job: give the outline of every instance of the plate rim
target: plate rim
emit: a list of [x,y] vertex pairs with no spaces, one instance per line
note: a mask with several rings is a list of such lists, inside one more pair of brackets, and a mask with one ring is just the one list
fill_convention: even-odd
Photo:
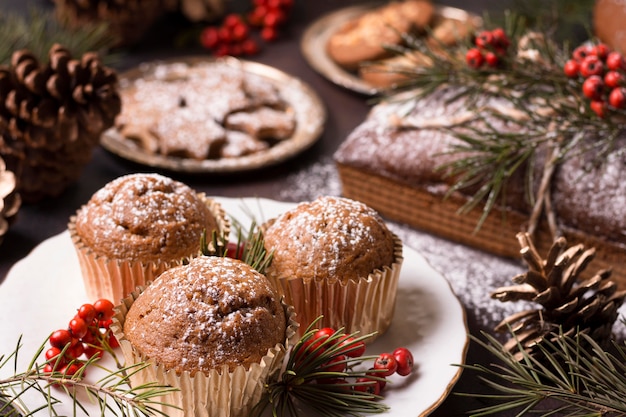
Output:
[[[113,125],[100,136],[100,145],[106,150],[126,160],[146,166],[180,173],[201,174],[240,173],[253,171],[279,164],[311,148],[321,137],[327,121],[327,110],[322,100],[312,87],[300,78],[267,64],[233,57],[189,56],[153,60],[142,63],[119,74],[119,84],[138,77],[142,73],[160,64],[169,65],[177,63],[195,65],[206,63],[223,63],[234,66],[239,66],[248,73],[268,79],[281,90],[288,86],[297,89],[307,97],[312,116],[305,127],[299,119],[293,136],[271,147],[267,150],[235,158],[206,159],[200,160],[172,157],[156,153],[152,154],[122,137]],[[300,104],[288,102],[294,108]],[[302,116],[296,109],[296,118]]]

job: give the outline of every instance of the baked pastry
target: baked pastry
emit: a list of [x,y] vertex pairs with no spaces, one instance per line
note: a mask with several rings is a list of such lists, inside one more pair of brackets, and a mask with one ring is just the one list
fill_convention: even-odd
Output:
[[164,406],[162,411],[171,416],[249,416],[252,408],[260,400],[266,380],[280,369],[288,346],[297,326],[294,321],[293,311],[284,307],[269,280],[242,261],[225,257],[201,256],[184,265],[168,269],[146,288],[124,299],[114,319],[113,332],[120,343],[127,365],[146,361],[150,365],[130,378],[133,385],[156,382],[180,389],[162,398],[164,403],[183,408],[178,410]]
[[117,301],[131,292],[138,285],[144,285],[165,270],[199,254],[201,236],[204,231],[210,236],[214,230],[218,234],[229,233],[229,222],[220,204],[182,183],[158,174],[130,174],[113,180],[98,191],[71,217],[68,228],[78,256],[87,293],[90,299],[106,298]]
[[297,124],[295,113],[292,108],[281,96],[276,86],[260,76],[246,71],[233,61],[218,60],[193,63],[159,63],[140,71],[139,77],[126,79],[121,85],[122,111],[116,120],[116,129],[123,138],[148,153],[178,158],[188,158],[196,160],[230,158],[242,155],[232,152],[232,142],[241,143],[238,137],[229,132],[245,132],[257,141],[264,142],[267,146],[247,147],[245,154],[260,152],[283,140],[288,139],[293,135]]
[[429,0],[406,0],[404,1],[395,1],[376,8],[354,19],[347,22],[329,38],[327,45],[327,51],[330,57],[339,65],[347,69],[356,69],[362,62],[380,59],[390,54],[386,47],[390,45],[397,45],[402,43],[402,34],[415,31],[423,30],[429,25],[434,13],[434,7]]
[[621,53],[626,53],[626,31],[624,27],[624,22],[626,18],[626,3],[622,0],[595,0],[593,8],[593,29],[596,36],[602,41],[614,49]]
[[[452,87],[443,86],[434,92],[418,100],[392,100],[373,107],[366,120],[353,130],[335,153],[344,196],[362,201],[377,210],[385,217],[503,256],[518,258],[519,252],[515,236],[519,231],[527,229],[532,208],[527,198],[526,178],[521,171],[507,180],[506,200],[497,202],[496,207],[478,229],[479,220],[483,214],[482,205],[468,212],[460,212],[477,188],[449,192],[457,179],[443,168],[460,156],[450,151],[464,144],[445,127],[454,125],[480,129],[481,120],[473,109],[490,108],[512,117],[488,120],[495,132],[516,134],[524,130],[523,122],[513,122],[517,110],[510,102],[495,96],[474,97],[471,104]],[[594,263],[598,267],[626,271],[619,259],[626,254],[626,219],[620,211],[626,198],[626,185],[619,179],[626,175],[626,160],[621,150],[626,143],[626,134],[622,133],[612,146],[614,150],[599,164],[593,164],[595,156],[589,153],[562,161],[555,170],[550,185],[551,204],[560,230],[569,242],[579,242],[598,250]],[[539,148],[534,154],[531,192],[536,196],[547,156],[545,149]],[[537,229],[537,244],[539,252],[546,254],[553,241],[547,228],[541,223]],[[580,147],[597,140],[588,132],[579,142]]]
[[323,318],[317,325],[322,327],[345,328],[347,333],[358,331],[364,334],[375,332],[377,336],[383,333],[391,322],[395,305],[397,282],[403,258],[401,242],[387,227],[382,219],[374,210],[362,203],[345,198],[328,196],[299,204],[294,208],[271,220],[264,225],[265,247],[273,253],[272,261],[266,271],[266,276],[274,282],[284,296],[287,303],[294,306],[303,330],[322,314]]

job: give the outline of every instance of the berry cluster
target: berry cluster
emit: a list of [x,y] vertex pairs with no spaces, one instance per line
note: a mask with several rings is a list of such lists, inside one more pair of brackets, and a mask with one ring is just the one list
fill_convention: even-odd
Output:
[[[318,330],[309,338],[305,340],[301,348],[296,352],[294,363],[296,368],[324,355],[325,361],[317,367],[316,371],[320,376],[316,379],[316,383],[339,387],[350,391],[371,394],[373,398],[377,397],[385,387],[387,382],[386,378],[394,374],[405,376],[409,375],[413,370],[414,362],[412,354],[408,349],[401,347],[396,349],[391,353],[383,353],[375,357],[372,366],[364,372],[349,372],[355,363],[359,363],[363,360],[366,349],[364,342],[351,335],[346,335],[331,328],[327,327]],[[354,381],[348,381],[348,377],[353,377]]]
[[590,100],[590,108],[600,117],[604,117],[608,108],[617,109],[626,109],[626,90],[624,86],[626,78],[626,60],[622,54],[612,50],[605,44],[599,43],[594,45],[590,44],[585,44],[574,49],[569,60],[564,65],[563,70],[567,77],[582,81],[582,94]]
[[466,62],[469,67],[476,69],[486,66],[494,68],[498,67],[502,62],[503,57],[506,55],[507,50],[510,45],[510,41],[503,28],[497,28],[490,31],[486,30],[479,32],[474,39],[474,46],[467,51],[466,56]]
[[252,28],[258,29],[261,39],[267,42],[272,42],[279,38],[280,29],[287,21],[295,0],[253,0],[253,10],[245,17],[238,14],[230,14],[225,17],[219,26],[209,26],[203,29],[200,35],[200,42],[203,47],[210,50],[217,56],[232,56],[253,55],[259,52],[259,43],[251,36]]
[[84,304],[78,308],[76,315],[69,321],[67,328],[54,331],[49,338],[50,348],[45,351],[46,362],[43,371],[47,373],[58,372],[70,377],[80,371],[84,375],[85,360],[102,356],[106,347],[111,348],[116,348],[119,344],[109,329],[114,312],[114,306],[109,300],[100,299],[92,304]]

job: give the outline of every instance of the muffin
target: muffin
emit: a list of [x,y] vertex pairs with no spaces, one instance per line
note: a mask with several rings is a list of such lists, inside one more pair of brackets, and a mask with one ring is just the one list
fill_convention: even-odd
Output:
[[293,310],[285,307],[269,280],[242,261],[225,257],[201,256],[184,265],[168,269],[142,292],[135,292],[124,300],[117,310],[112,329],[120,344],[127,365],[143,362],[150,364],[130,379],[133,386],[154,381],[180,390],[162,397],[163,403],[183,408],[179,411],[164,405],[162,411],[171,416],[249,416],[253,407],[260,401],[266,381],[278,375],[288,346],[297,326],[294,320]]
[[117,302],[136,288],[152,280],[165,270],[199,254],[201,236],[204,230],[209,237],[214,232],[227,235],[229,230],[229,222],[220,204],[193,190],[185,184],[159,174],[133,174],[117,178],[98,191],[70,218],[69,231],[77,253],[87,293],[90,299],[106,298]]
[[272,280],[289,305],[294,305],[302,330],[320,316],[324,317],[315,326],[336,328],[345,327],[346,333],[359,332],[363,335],[375,332],[372,339],[381,334],[389,327],[394,311],[398,278],[403,259],[401,241],[387,227],[383,220],[373,209],[357,201],[339,197],[321,197],[313,201],[303,203],[264,224],[265,248],[273,254],[271,265],[266,270],[267,277]]

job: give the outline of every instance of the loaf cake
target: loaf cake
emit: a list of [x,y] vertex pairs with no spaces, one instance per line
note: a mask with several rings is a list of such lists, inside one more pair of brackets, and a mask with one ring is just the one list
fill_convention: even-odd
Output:
[[276,285],[288,304],[294,305],[302,330],[323,314],[321,321],[316,326],[337,328],[345,327],[347,333],[358,331],[363,335],[376,332],[372,339],[384,333],[391,321],[395,306],[397,283],[402,262],[402,243],[388,228],[380,216],[374,210],[362,203],[346,198],[325,196],[309,202],[304,202],[266,223],[263,228],[266,249],[272,253],[272,261],[265,274]]
[[[466,211],[467,204],[481,184],[467,189],[453,189],[458,178],[445,169],[464,155],[453,151],[464,144],[452,131],[451,126],[463,126],[467,133],[473,128],[480,129],[482,121],[472,109],[497,108],[504,114],[516,114],[517,110],[511,102],[494,95],[485,95],[472,103],[458,94],[458,88],[443,85],[435,92],[417,100],[391,100],[374,106],[366,120],[352,131],[334,154],[345,196],[365,202],[386,217],[444,237],[506,257],[520,257],[515,235],[528,229],[532,206],[527,197],[527,177],[518,172],[507,181],[505,200],[500,199],[483,223],[483,204]],[[615,140],[613,151],[603,157],[599,165],[593,151],[565,159],[557,165],[549,188],[553,212],[557,222],[557,229],[572,243],[580,242],[597,249],[596,268],[614,268],[616,280],[626,284],[626,268],[620,260],[626,253],[626,217],[622,212],[626,196],[626,184],[621,180],[626,173],[626,158],[621,150],[626,143],[626,135],[622,134]],[[538,191],[548,151],[539,147],[532,161],[530,189],[533,196]],[[504,134],[524,132],[524,120],[516,122],[512,118],[491,121],[491,128]],[[545,222],[539,222],[536,232],[538,249],[545,254],[554,240]],[[598,140],[593,134],[585,133],[577,143],[582,148]]]
[[210,236],[214,231],[219,235],[229,232],[229,221],[220,204],[180,182],[159,174],[129,174],[111,181],[98,191],[71,217],[68,228],[78,256],[87,293],[90,299],[105,298],[118,301],[134,290],[137,285],[144,285],[172,266],[181,264],[183,260],[198,256],[200,251],[200,239],[203,232]]
[[[248,416],[263,394],[265,384],[272,375],[280,370],[290,337],[295,334],[296,325],[292,311],[283,304],[269,280],[244,262],[231,258],[216,256],[200,256],[186,264],[166,270],[151,284],[125,298],[117,310],[112,328],[121,346],[127,365],[146,362],[148,366],[131,377],[131,383],[136,386],[156,382],[180,389],[164,396],[162,411],[169,416],[200,416],[223,417]],[[179,406],[182,410],[175,410],[169,406]]]

